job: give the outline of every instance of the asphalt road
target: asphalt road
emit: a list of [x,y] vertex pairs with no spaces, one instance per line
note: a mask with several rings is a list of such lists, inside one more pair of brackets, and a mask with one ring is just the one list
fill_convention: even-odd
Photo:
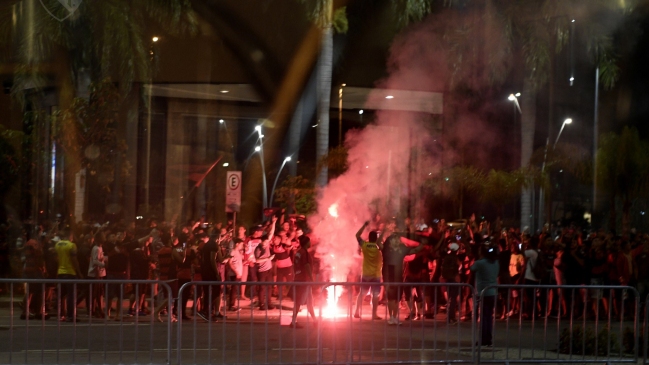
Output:
[[[228,320],[210,323],[196,317],[182,323],[160,323],[148,316],[136,318],[127,316],[120,323],[109,319],[89,318],[81,308],[78,323],[59,322],[54,317],[46,321],[19,319],[19,308],[10,316],[10,308],[0,308],[0,363],[56,363],[65,364],[80,363],[99,364],[136,363],[173,364],[180,363],[283,364],[371,362],[378,363],[449,361],[471,361],[477,353],[472,345],[475,341],[472,321],[451,325],[446,323],[445,314],[440,314],[434,319],[404,322],[399,326],[389,326],[385,320],[375,321],[370,319],[370,307],[366,302],[361,320],[344,316],[311,322],[303,308],[298,320],[304,328],[295,328],[281,325],[290,322],[292,302],[287,301],[282,308],[270,311],[250,310],[250,302],[241,302],[241,311],[227,312]],[[481,348],[480,355],[483,360],[526,359],[557,359],[557,364],[568,357],[556,353],[558,339],[562,330],[583,323],[552,319],[546,321],[523,321],[513,318],[508,321],[497,321],[494,333],[494,348]],[[612,322],[611,327],[619,339],[625,328],[633,328],[633,322]],[[607,323],[588,321],[585,326],[601,329]],[[380,306],[379,314],[385,318],[385,306]],[[608,357],[629,359],[616,353]],[[401,318],[406,317],[406,309],[401,309]],[[590,359],[573,354],[573,358]]]

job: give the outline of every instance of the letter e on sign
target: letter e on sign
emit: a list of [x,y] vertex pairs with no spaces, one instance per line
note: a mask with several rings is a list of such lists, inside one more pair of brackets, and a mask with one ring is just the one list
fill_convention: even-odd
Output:
[[226,181],[226,201],[225,208],[226,212],[239,212],[241,204],[241,189],[242,175],[241,171],[228,171]]

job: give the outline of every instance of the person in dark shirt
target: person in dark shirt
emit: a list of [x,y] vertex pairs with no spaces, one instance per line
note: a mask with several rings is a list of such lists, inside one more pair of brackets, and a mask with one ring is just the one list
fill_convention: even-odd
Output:
[[[83,243],[78,245],[77,252],[77,257],[79,265],[81,278],[87,279],[89,275],[87,275],[90,264],[91,249],[94,244],[94,237],[90,236],[87,236],[82,239]],[[78,284],[77,287],[77,307],[83,300],[85,303],[88,316],[91,314],[91,305],[89,295],[89,285]]]
[[[108,252],[108,257],[106,265],[107,280],[128,280],[128,272],[129,258],[125,251],[124,245],[116,245],[112,250]],[[110,318],[110,313],[112,310],[112,302],[114,298],[117,298],[115,320],[121,320],[122,316],[122,312],[121,307],[124,294],[124,284],[108,284],[108,296],[106,299],[107,303],[106,304],[107,311],[106,315]]]
[[[388,325],[395,325],[399,324],[398,311],[398,302],[400,292],[399,287],[394,285],[390,286],[390,283],[403,283],[403,263],[404,259],[407,255],[416,254],[424,248],[421,244],[413,248],[418,242],[410,240],[395,232],[390,235],[384,245],[383,256],[383,281],[387,284],[388,302],[388,312],[389,316]],[[412,246],[406,246],[405,241]],[[389,229],[394,227],[393,223]]]
[[[178,243],[174,245],[172,252],[172,256],[177,266],[176,275],[178,279],[178,287],[181,288],[186,283],[190,282],[192,279],[192,266],[197,258],[196,254],[187,243],[182,243]],[[191,319],[186,315],[186,310],[191,291],[187,287],[182,293],[180,313],[182,320],[187,320]]]
[[[209,282],[213,282],[222,281],[217,266],[217,262],[220,251],[217,242],[212,238],[205,236],[201,239],[207,241],[200,250],[201,264],[201,275],[202,281]],[[220,317],[221,285],[208,285],[203,287],[204,303],[206,303],[201,311],[196,312],[198,316],[207,321],[216,319]]]
[[[30,279],[42,279],[45,273],[45,264],[43,252],[41,245],[38,241],[35,234],[22,248],[24,260],[23,273],[23,278]],[[28,290],[25,294],[23,302],[23,311],[20,317],[22,319],[32,319],[36,318],[41,319],[48,319],[49,315],[43,311],[43,296],[44,286],[36,283],[29,283],[27,286]]]
[[637,288],[640,295],[640,303],[646,303],[646,297],[649,290],[649,241],[646,241],[641,244],[642,248],[642,252],[639,252],[635,258],[637,270]]
[[[509,267],[511,260],[512,252],[505,238],[501,238],[499,241],[499,248],[498,259],[499,265],[498,284],[503,285],[511,285],[512,283]],[[500,288],[498,291],[498,305],[501,309],[501,320],[505,319],[508,313],[510,296],[511,296],[509,288]]]
[[[429,281],[428,266],[428,262],[432,252],[432,247],[425,245],[421,245],[425,248],[416,255],[406,257],[404,276],[404,281],[415,284],[411,287],[406,287],[405,292],[404,292],[410,313],[406,318],[406,320],[421,320],[423,317],[423,309],[424,300],[423,287],[416,283],[425,283]],[[415,293],[416,299],[412,296],[412,289],[415,289]]]
[[[295,282],[313,282],[313,277],[312,268],[313,260],[308,250],[311,244],[308,236],[299,236],[299,249],[295,252],[293,265],[294,269]],[[307,304],[307,309],[313,320],[315,321],[316,319],[311,292],[312,288],[308,285],[298,285],[295,290],[296,296],[293,311],[293,315],[291,324],[294,328],[298,328],[302,327],[297,322],[297,315],[302,304]]]
[[[580,251],[580,247],[576,241],[570,244],[566,249],[562,257],[562,263],[564,266],[564,273],[566,281],[566,285],[583,285],[583,276],[585,269],[585,264],[584,259]],[[581,313],[581,308],[578,307],[581,301],[576,298],[580,293],[578,291],[570,289],[565,289],[564,293],[566,300],[567,308],[572,308],[573,304],[574,306],[575,313]]]
[[[149,246],[152,241],[151,236],[130,253],[130,272],[131,280],[149,280],[149,271],[155,267],[150,260],[149,251]],[[144,312],[145,298],[149,288],[147,284],[138,284],[129,298],[129,315],[137,315],[142,316],[147,314]]]
[[[172,300],[176,300],[177,296],[178,288],[177,284],[175,263],[172,257],[171,237],[167,237],[164,241],[164,245],[158,252],[158,259],[159,279],[166,282],[169,286],[170,294],[163,290],[166,294],[170,295]],[[160,316],[163,309],[167,308],[168,298],[166,298],[155,308],[154,316],[157,318],[159,322],[164,322]],[[175,315],[171,314],[171,321],[176,323],[177,319]]]
[[[585,262],[586,270],[589,275],[589,279],[590,285],[597,286],[605,285],[605,280],[608,269],[608,264],[605,250],[600,244],[595,247],[592,247]],[[592,312],[596,317],[598,314],[598,301],[602,300],[604,311],[604,313],[608,313],[608,300],[603,294],[603,289],[589,289],[591,301]]]

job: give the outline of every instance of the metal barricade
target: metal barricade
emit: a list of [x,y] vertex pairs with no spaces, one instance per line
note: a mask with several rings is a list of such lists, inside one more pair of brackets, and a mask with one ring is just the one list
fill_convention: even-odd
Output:
[[[47,364],[58,363],[116,364],[146,362],[150,363],[169,364],[171,357],[171,316],[159,320],[138,310],[134,312],[124,308],[125,300],[130,304],[127,294],[133,295],[136,305],[139,298],[148,296],[149,311],[154,312],[156,288],[166,297],[158,306],[171,308],[173,294],[167,282],[145,280],[20,279],[0,280],[8,284],[10,291],[8,310],[0,311],[0,327],[8,330],[0,332],[0,363]],[[116,298],[115,318],[108,318],[108,313],[101,312],[91,313],[94,300],[104,304],[103,298],[110,298],[111,307]],[[24,296],[20,298],[14,294],[20,286],[24,286]],[[77,305],[86,301],[86,311],[78,310]]]
[[[485,306],[490,307],[489,300],[495,300],[494,316],[491,324],[492,334],[488,333],[489,325],[479,319],[477,363],[500,363],[505,362],[530,363],[637,363],[639,356],[639,295],[636,289],[626,286],[605,286],[507,285],[497,285],[485,288],[480,294],[479,302],[480,314]],[[499,294],[495,297],[486,294],[489,289],[496,289]]]
[[[295,328],[291,326],[295,298],[308,289],[315,287],[318,283],[288,282],[215,282],[193,281],[182,285],[179,291],[178,311],[188,316],[179,315],[176,340],[176,364],[190,364],[224,363],[231,364],[317,364],[317,321],[310,318],[305,319],[303,312],[297,316],[301,328]],[[181,311],[185,300],[186,312]],[[245,287],[246,297],[241,295]]]
[[647,360],[647,353],[648,355],[647,347],[649,347],[649,322],[647,318],[649,314],[649,294],[644,303],[644,309],[642,312],[643,316],[642,317],[642,342],[641,340],[642,348],[642,363],[645,364],[649,363]]
[[[379,308],[377,315],[382,319],[374,319],[370,309],[366,309],[362,306],[358,317],[355,309],[359,294],[362,302],[372,283],[327,283],[322,287],[321,296],[325,298],[336,298],[340,309],[337,315],[327,315],[328,308],[321,306],[320,311],[319,363],[336,364],[376,364],[475,363],[475,319],[465,307],[474,308],[474,290],[471,285],[456,283],[379,283],[388,293],[388,298],[398,298],[386,306]],[[399,315],[397,323],[389,323],[389,308],[392,304]],[[451,306],[451,295],[456,299]],[[402,298],[408,301],[404,306]]]
[[[458,321],[465,312],[459,304],[457,321],[448,321],[445,315],[434,315],[428,319],[423,317],[405,322],[406,308],[398,309],[401,314],[401,326],[387,323],[387,307],[380,307],[378,314],[382,319],[372,318],[371,311],[361,295],[360,318],[355,318],[354,309],[359,288],[369,289],[366,283],[295,282],[287,283],[263,282],[190,282],[181,286],[178,299],[200,304],[201,310],[195,305],[187,309],[188,319],[180,316],[176,340],[176,364],[198,363],[259,364],[320,364],[324,363],[365,364],[474,362],[474,345],[475,320]],[[460,303],[473,306],[474,290],[470,285],[461,284],[398,283],[391,286],[401,295],[416,289],[418,303],[425,303],[436,308],[445,302],[442,289],[450,285],[454,288]],[[273,310],[259,309],[262,298],[253,298],[260,290],[271,294],[276,285],[278,290],[277,298],[272,299]],[[300,297],[306,302],[311,300],[316,318],[312,318],[307,304],[297,316],[297,328],[292,325],[293,307]],[[247,295],[251,300],[235,299],[236,311],[227,310],[229,305],[220,296],[238,298],[243,284],[253,292]],[[288,286],[289,290],[282,290],[281,286]],[[284,298],[285,293],[292,298]],[[226,320],[218,315],[226,315]]]
[[[9,284],[11,293],[24,285],[27,312],[23,312],[18,304],[23,298],[10,293],[9,306],[0,310],[0,363],[55,363],[120,364],[124,363],[177,364],[199,363],[258,364],[336,364],[493,363],[627,363],[647,360],[649,299],[645,302],[644,317],[641,328],[638,292],[634,288],[615,286],[580,286],[512,285],[492,286],[499,294],[490,304],[485,291],[477,295],[469,284],[428,283],[236,282],[185,282],[176,294],[174,286],[161,281],[9,279],[0,281]],[[95,318],[76,306],[80,300],[92,301],[100,290],[105,297],[118,298],[120,322],[107,318]],[[389,303],[399,313],[400,326],[388,320],[388,306],[379,306],[375,317],[367,297],[373,285],[398,299]],[[485,323],[474,314],[482,311],[495,304],[492,343],[486,343],[481,333]],[[126,314],[129,293],[137,300],[144,293],[151,312]],[[311,318],[308,305],[297,313],[297,327],[293,325],[293,308],[299,298],[310,300],[314,312]],[[68,293],[72,293],[73,304],[71,317],[63,309]],[[161,293],[156,308],[154,288],[157,284]],[[178,315],[177,327],[172,330],[174,314]],[[159,317],[157,313],[166,307],[168,313]],[[48,319],[40,313],[47,313],[55,318]],[[403,304],[402,297],[413,300]],[[243,285],[249,298],[243,297]],[[413,311],[423,317],[410,316]]]

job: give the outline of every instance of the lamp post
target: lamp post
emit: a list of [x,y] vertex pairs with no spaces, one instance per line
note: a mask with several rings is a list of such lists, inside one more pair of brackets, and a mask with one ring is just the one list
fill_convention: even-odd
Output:
[[271,205],[273,204],[274,192],[280,175],[286,163],[291,161],[291,157],[289,156],[284,159],[282,164],[278,172],[274,181],[273,186],[271,192],[270,199],[268,203]]
[[564,130],[565,126],[572,123],[572,119],[570,118],[566,118],[563,123],[557,136],[553,146],[553,150],[554,150],[559,139],[563,130]]
[[259,153],[262,170],[262,186],[263,192],[262,201],[262,205],[265,210],[268,206],[267,199],[267,187],[265,167],[263,148],[263,140],[264,135],[262,133],[262,129],[260,125],[256,125],[255,129],[258,133],[258,137],[259,145],[255,147],[255,151]]
[[[534,219],[533,215],[536,210],[535,207],[535,188],[533,185],[530,187],[523,188],[521,192],[521,201],[520,220],[521,230],[526,227],[534,231]],[[517,115],[516,111],[522,115],[522,112],[518,98],[522,95],[519,91],[518,93],[513,93],[508,96],[508,100],[512,102],[514,107],[513,116],[513,124],[515,128]],[[526,167],[524,166],[528,161],[523,156],[523,147],[521,144],[521,154],[520,163],[521,167]],[[522,137],[520,144],[524,143]],[[520,128],[523,128],[522,123]]]
[[[538,219],[539,227],[542,227],[543,223],[544,205],[544,191],[541,186],[539,196],[539,210]],[[557,136],[554,142],[552,150],[554,150],[563,130],[564,130],[565,126],[571,124],[573,120],[570,118],[566,118],[563,123]],[[550,135],[546,140],[546,145],[544,153],[544,158],[541,171],[542,175],[545,171],[545,168],[547,160],[547,154],[549,145]]]
[[339,120],[339,133],[338,137],[339,141],[339,146],[343,145],[342,144],[342,116],[343,96],[343,89],[346,85],[344,82],[339,89],[339,116],[338,114]]

